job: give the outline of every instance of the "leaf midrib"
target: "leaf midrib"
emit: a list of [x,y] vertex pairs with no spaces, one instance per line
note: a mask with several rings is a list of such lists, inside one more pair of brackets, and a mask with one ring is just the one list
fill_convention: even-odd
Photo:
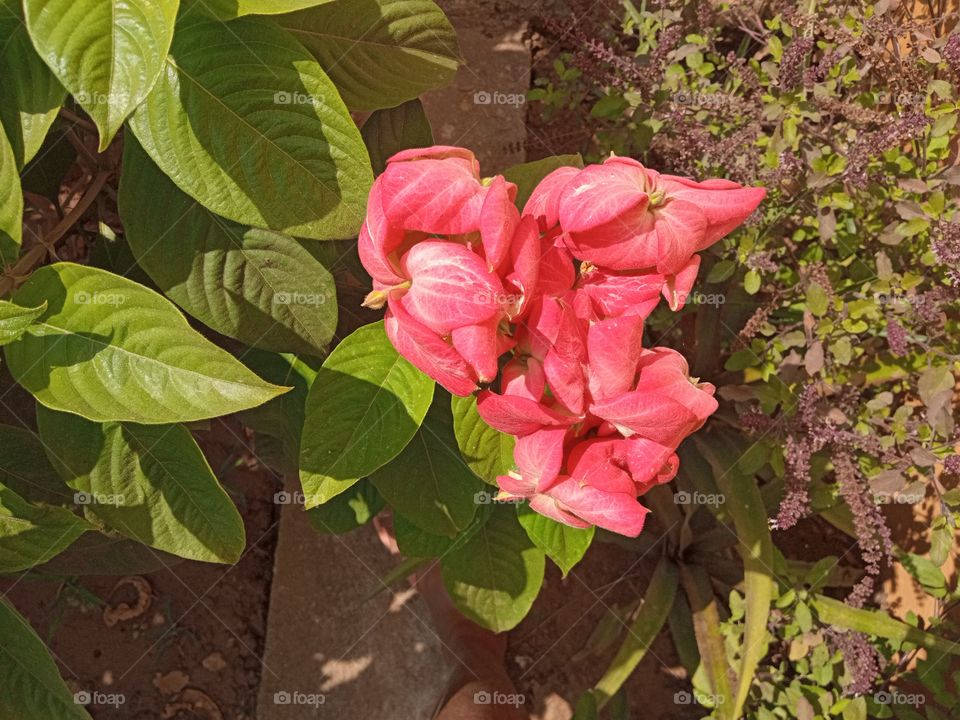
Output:
[[[191,369],[167,364],[153,358],[133,352],[121,346],[102,342],[83,334],[45,322],[35,322],[32,326],[48,328],[63,336],[72,336],[104,349],[113,351],[166,368],[212,381],[213,383],[257,390],[268,389],[264,386],[258,386],[236,381],[219,378],[201,373]],[[50,335],[31,335],[31,337],[50,337]]]

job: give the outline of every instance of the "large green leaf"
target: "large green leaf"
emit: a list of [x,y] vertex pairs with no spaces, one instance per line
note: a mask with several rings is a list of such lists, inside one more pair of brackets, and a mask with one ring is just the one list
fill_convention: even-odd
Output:
[[216,213],[240,223],[320,240],[354,236],[361,226],[373,173],[360,134],[330,79],[302,46],[268,20],[244,17],[227,24],[204,19],[179,27],[163,74],[150,95],[131,117],[130,125],[143,147],[156,163],[182,190]]
[[0,346],[6,345],[22,336],[35,320],[46,311],[46,302],[35,308],[22,307],[8,301],[0,300]]
[[337,323],[336,289],[331,274],[295,239],[270,231],[245,227],[219,217],[191,199],[160,171],[132,137],[125,141],[122,179],[119,196],[120,210],[128,242],[139,264],[168,297],[193,316],[216,331],[254,347],[281,352],[321,354],[332,337]]
[[513,453],[515,442],[515,437],[496,430],[485,423],[478,413],[476,400],[474,396],[461,397],[453,396],[451,403],[454,420],[454,430],[458,445],[465,461],[475,474],[489,484],[496,485],[497,476],[507,474],[514,466]]
[[362,126],[361,133],[369,153],[374,173],[379,174],[385,169],[388,159],[393,155],[405,149],[430,146],[434,144],[432,129],[419,99],[413,99],[395,107],[374,111]]
[[583,557],[592,542],[596,527],[578,528],[567,526],[533,511],[527,503],[517,506],[519,522],[535,545],[545,552],[548,557],[555,562],[565,576]]
[[37,54],[31,42],[21,15],[21,3],[17,0],[0,0],[0,119],[12,146],[17,164],[20,168],[36,154],[57,114],[65,96],[64,88]]
[[62,480],[47,458],[45,450],[36,433],[28,430],[7,425],[0,425],[0,482],[29,501],[63,505],[73,503],[74,493]]
[[96,421],[121,420],[151,424],[183,422],[218,416],[259,405],[285,391],[261,380],[230,355],[198,334],[167,299],[129,280],[98,269],[69,263],[59,263],[41,268],[15,293],[14,300],[22,306],[37,306],[47,300],[49,308],[20,339],[4,347],[12,377],[47,407],[75,413]]
[[732,717],[729,711],[733,700],[730,687],[730,670],[727,661],[721,624],[719,605],[709,576],[706,569],[700,565],[689,563],[680,566],[680,578],[692,611],[694,630],[699,653],[711,694],[716,702],[718,717],[728,719]]
[[430,406],[435,383],[398,354],[387,338],[382,321],[362,327],[343,340],[325,361],[310,389],[301,447],[300,475],[308,509],[323,504],[396,457],[416,434]]
[[52,411],[38,406],[38,425],[49,458],[67,483],[78,492],[77,498],[87,514],[125,536],[177,556],[201,561],[235,563],[246,545],[243,522],[233,503],[218,481],[189,431],[181,425],[137,425],[130,423],[94,423],[74,415]]
[[192,5],[205,12],[221,19],[227,20],[246,15],[256,14],[269,15],[286,13],[335,1],[333,0],[186,0],[183,5]]
[[158,79],[171,44],[179,0],[24,0],[26,23],[34,45],[41,56],[60,81],[96,123],[100,134],[100,150],[107,147],[127,117],[147,96]]
[[438,392],[418,433],[399,455],[372,475],[371,479],[381,494],[393,508],[423,530],[436,535],[453,536],[470,525],[477,510],[476,495],[484,485],[465,464],[459,452],[453,432],[449,394]]
[[623,643],[607,670],[592,691],[597,703],[597,708],[601,710],[621,688],[636,668],[654,641],[666,622],[673,604],[679,582],[678,566],[664,556],[659,562],[651,578],[642,603],[634,621],[629,628]]
[[5,133],[0,132],[0,269],[13,263],[19,255],[22,235],[23,198],[15,155]]
[[9,488],[0,483],[0,573],[12,573],[31,568],[46,562],[64,550],[91,526],[68,509],[62,507],[33,505]]
[[92,720],[81,704],[75,702],[72,694],[61,678],[55,664],[41,640],[23,617],[19,615],[5,599],[0,598],[0,635],[3,639],[0,648],[0,720]]
[[527,615],[542,585],[545,568],[545,554],[532,543],[518,521],[514,509],[508,505],[493,505],[489,518],[469,540],[448,552],[441,560],[443,580],[452,600],[464,615],[481,625],[497,632],[507,631],[514,627]]
[[337,2],[279,17],[278,22],[310,50],[330,76],[350,110],[372,110],[393,106],[416,97],[428,90],[445,85],[457,71],[459,54],[455,31],[441,9],[431,0],[355,0],[351,2]]

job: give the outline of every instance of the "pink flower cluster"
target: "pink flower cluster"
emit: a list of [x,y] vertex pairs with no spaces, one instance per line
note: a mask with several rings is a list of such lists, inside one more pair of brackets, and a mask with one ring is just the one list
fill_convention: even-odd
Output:
[[672,349],[642,347],[643,322],[664,296],[672,310],[681,309],[696,277],[700,260],[697,254],[741,224],[761,202],[766,191],[723,180],[695,181],[657,173],[628,158],[613,157],[585,168],[561,167],[542,179],[520,213],[514,205],[517,187],[500,176],[482,180],[474,154],[461,148],[440,146],[397,153],[374,185],[359,242],[360,257],[375,285],[364,305],[386,308],[385,331],[400,354],[455,395],[466,396],[499,378],[497,389],[485,388],[478,395],[478,412],[490,426],[516,437],[515,470],[498,478],[502,499],[527,498],[535,511],[574,527],[596,526],[629,536],[640,534],[647,511],[636,499],[654,485],[669,481],[678,470],[677,446],[717,409],[713,386],[690,379],[686,360]]

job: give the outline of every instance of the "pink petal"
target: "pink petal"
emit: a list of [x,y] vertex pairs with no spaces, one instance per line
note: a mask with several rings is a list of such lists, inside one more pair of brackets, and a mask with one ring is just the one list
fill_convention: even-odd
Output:
[[683,404],[667,395],[650,392],[628,392],[602,401],[593,403],[590,409],[591,413],[612,423],[625,435],[630,436],[634,434],[674,448],[678,446],[682,440],[699,426],[700,422],[693,412]]
[[533,484],[538,492],[543,492],[556,483],[559,474],[562,467],[564,455],[564,442],[567,432],[567,428],[546,428],[517,439],[514,451],[514,458],[518,469],[524,480]]
[[562,508],[559,503],[547,495],[537,495],[530,499],[530,508],[536,512],[544,516],[566,525],[577,528],[589,528],[591,524],[581,519],[572,513]]
[[527,398],[516,396],[500,395],[484,389],[478,396],[478,412],[487,424],[503,432],[517,436],[527,435],[545,427],[564,427],[574,424],[578,418],[560,413]]
[[549,491],[549,495],[557,504],[559,510],[569,512],[585,522],[616,533],[635,538],[642,531],[648,510],[639,503],[633,495],[629,494],[604,492],[588,485],[584,486],[572,478],[558,484]]
[[626,271],[655,267],[660,259],[659,248],[659,239],[652,214],[646,211],[646,204],[642,208],[631,211],[607,223],[583,232],[568,231],[563,237],[574,257],[611,270]]
[[660,177],[660,185],[666,192],[668,197],[688,201],[698,207],[707,221],[707,228],[696,250],[705,249],[729,233],[747,219],[765,198],[766,189],[758,187],[744,187],[728,180],[714,179],[699,183],[683,177],[664,175]]
[[561,225],[567,233],[585,233],[613,223],[634,224],[645,211],[648,201],[646,190],[646,180],[642,166],[623,163],[605,163],[601,165],[590,165],[570,179],[565,185],[560,195],[559,206],[559,219]]
[[480,382],[486,383],[492,381],[496,377],[498,369],[497,334],[499,318],[495,316],[486,322],[475,325],[469,325],[454,329],[451,334],[452,344],[456,351],[471,365]]
[[403,242],[404,233],[401,227],[391,227],[387,222],[382,208],[381,185],[379,178],[374,184],[369,197],[367,215],[358,239],[358,250],[361,262],[373,279],[390,286],[403,282],[404,278],[400,276],[397,268],[389,257]]
[[567,474],[583,485],[589,485],[605,492],[631,494],[635,493],[635,482],[626,470],[627,465],[622,445],[624,440],[620,438],[602,439],[597,438],[581,442],[571,448],[567,462]]
[[510,496],[523,498],[532,496],[536,493],[535,482],[525,477],[515,477],[512,475],[502,475],[497,477],[497,485],[502,491]]
[[479,231],[481,211],[488,189],[480,183],[473,162],[461,157],[448,157],[444,159],[412,159],[408,161],[396,161],[396,155],[380,177],[383,210],[391,225],[432,234],[461,234]]
[[658,304],[665,278],[660,274],[651,272],[609,273],[597,269],[581,276],[578,285],[578,291],[589,297],[596,317],[601,318],[616,317],[622,315],[638,315],[645,319]]
[[507,277],[508,282],[519,291],[519,300],[509,311],[511,319],[524,314],[534,293],[537,289],[538,276],[540,263],[540,244],[539,235],[535,221],[529,217],[524,217],[517,228],[511,243],[511,260],[513,271]]
[[535,402],[541,402],[545,391],[545,378],[541,362],[531,357],[511,359],[504,367],[501,378],[501,387],[503,394],[526,398]]
[[707,219],[698,206],[692,203],[677,199],[672,199],[663,206],[656,208],[653,213],[658,240],[658,250],[659,254],[656,267],[658,271],[667,274],[676,273],[682,270],[699,247],[707,229]]
[[541,232],[546,232],[559,223],[559,202],[561,193],[568,182],[580,172],[580,168],[565,166],[556,169],[544,177],[533,190],[523,209],[522,215],[534,217],[537,221]]
[[654,485],[670,480],[676,472],[677,466],[672,448],[641,437],[635,436],[623,440],[622,449],[631,475],[638,488],[648,489]]
[[406,309],[422,323],[441,335],[446,335],[455,328],[482,323],[498,313],[504,294],[502,285],[497,277],[489,272],[483,259],[462,244],[440,241],[424,241],[414,245],[401,259],[401,266],[405,275],[411,279],[411,285],[403,300]]
[[496,176],[489,185],[480,215],[480,231],[483,246],[488,265],[491,270],[499,268],[510,252],[512,238],[513,239],[520,221],[519,213],[508,195],[507,184],[502,176]]
[[714,386],[708,383],[695,383],[691,381],[686,360],[681,354],[671,349],[658,347],[643,351],[640,362],[640,376],[635,388],[637,392],[666,393],[689,409],[701,423],[718,408],[718,404],[714,397]]
[[628,391],[633,388],[642,349],[643,317],[636,315],[598,321],[591,324],[588,331],[587,347],[589,360],[588,367],[588,375],[590,394],[596,402]]
[[662,289],[663,295],[672,311],[677,311],[683,308],[689,295],[697,276],[701,260],[698,255],[694,255],[682,269],[674,275],[668,275]]
[[433,332],[413,319],[399,303],[391,303],[384,317],[386,334],[399,353],[416,367],[433,379],[454,395],[463,396],[471,395],[477,388],[477,381],[473,371],[456,351]]
[[442,146],[438,145],[424,148],[411,148],[398,152],[388,159],[388,164],[428,159],[441,160],[450,158],[466,160],[475,176],[479,181],[479,165],[473,152],[466,148],[454,146]]
[[541,253],[537,289],[537,293],[553,296],[558,296],[562,295],[571,289],[576,279],[576,272],[573,258],[566,246],[563,238],[559,234],[544,236],[541,240]]

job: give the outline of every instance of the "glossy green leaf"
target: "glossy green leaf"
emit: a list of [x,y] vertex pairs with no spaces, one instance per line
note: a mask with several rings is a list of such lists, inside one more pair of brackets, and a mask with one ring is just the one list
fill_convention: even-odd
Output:
[[899,642],[906,642],[926,649],[938,655],[960,655],[960,644],[909,625],[880,610],[872,610],[852,607],[838,600],[822,595],[816,595],[811,600],[810,604],[821,622],[827,624]]
[[62,507],[33,505],[5,485],[0,485],[0,573],[13,573],[31,568],[46,562],[64,550],[92,526],[68,509]]
[[456,541],[449,537],[429,533],[415,525],[402,514],[393,513],[393,525],[394,533],[399,550],[403,556],[413,558],[433,558],[440,557],[446,553]]
[[361,137],[333,84],[303,47],[267,19],[241,18],[228,24],[207,19],[179,27],[163,73],[150,95],[131,117],[130,127],[152,160],[185,192],[216,213],[243,224],[320,240],[355,236],[362,224],[372,173]]
[[645,593],[643,602],[619,650],[604,675],[597,683],[593,691],[598,709],[602,709],[621,688],[636,668],[665,624],[672,608],[679,582],[678,568],[673,562],[664,557],[658,563]]
[[334,82],[350,110],[373,110],[394,106],[418,96],[428,90],[443,86],[453,78],[459,63],[459,53],[455,31],[441,9],[431,0],[363,0],[363,2],[337,2],[279,17],[279,24],[291,33],[315,56]]
[[205,12],[221,19],[227,20],[246,15],[271,15],[291,12],[331,2],[335,0],[187,0],[184,5],[193,5]]
[[548,557],[555,562],[565,576],[583,557],[592,542],[595,532],[595,527],[585,528],[575,528],[559,523],[532,510],[527,503],[517,506],[519,522],[535,545],[545,552]]
[[0,0],[0,120],[11,144],[18,167],[22,167],[37,153],[58,113],[65,96],[65,90],[34,49],[22,18],[21,3],[17,0]]
[[94,423],[74,415],[52,411],[38,406],[38,426],[50,460],[68,485],[77,491],[77,501],[88,516],[127,537],[180,557],[209,562],[235,563],[246,545],[243,522],[233,503],[214,475],[192,435],[181,425],[138,425],[130,423]]
[[24,0],[25,18],[30,35],[39,54],[65,87],[96,123],[100,134],[100,150],[106,148],[125,120],[150,92],[161,73],[172,39],[179,0]]
[[36,433],[23,428],[0,424],[0,482],[30,502],[62,505],[73,503],[74,493],[62,480],[47,458],[46,452]]
[[513,453],[515,438],[491,427],[484,422],[477,410],[475,396],[459,397],[453,396],[451,403],[454,420],[454,430],[458,445],[465,461],[478,477],[490,484],[495,485],[497,476],[507,474],[514,466]]
[[405,149],[433,146],[434,141],[431,127],[419,99],[412,99],[395,107],[378,110],[372,113],[361,128],[361,134],[367,148],[375,174],[380,174],[385,169],[388,159],[393,155]]
[[560,167],[568,166],[583,168],[584,163],[581,154],[568,154],[547,157],[540,160],[515,165],[503,172],[504,177],[518,186],[517,196],[515,200],[517,207],[522,209],[538,183],[549,174]]
[[240,225],[217,216],[184,193],[157,168],[132,137],[125,141],[119,204],[127,240],[139,264],[163,292],[189,314],[220,333],[254,347],[281,352],[322,354],[332,337],[337,323],[336,290],[332,276],[297,240],[281,234]]
[[61,678],[54,662],[43,643],[26,620],[4,599],[0,597],[0,637],[4,638],[0,646],[0,720],[92,720],[81,704],[75,703],[73,695]]
[[444,583],[451,598],[462,613],[475,622],[495,632],[502,632],[512,629],[526,616],[538,594],[543,581],[545,566],[545,553],[534,545],[518,522],[514,509],[508,505],[494,505],[488,519],[466,542],[455,547],[442,558],[441,565]]
[[0,300],[0,347],[18,339],[31,326],[33,322],[46,311],[46,302],[35,308],[22,307],[8,301]]
[[0,131],[0,269],[13,264],[19,254],[22,236],[23,196],[14,152],[5,134]]
[[308,509],[323,504],[396,457],[416,434],[430,406],[435,383],[398,354],[387,338],[382,321],[362,327],[343,340],[325,361],[312,385],[308,398],[301,448],[300,475]]
[[437,393],[419,431],[398,456],[371,475],[371,479],[385,499],[396,511],[427,532],[437,535],[453,536],[470,525],[477,510],[476,494],[485,486],[465,464],[458,449],[453,431],[449,395],[442,391]]
[[3,348],[14,379],[49,408],[75,413],[96,421],[121,420],[151,424],[182,422],[214,417],[256,406],[282,393],[285,389],[262,381],[229,354],[198,334],[167,299],[129,280],[98,269],[69,263],[59,263],[39,269],[14,295],[15,303],[28,307],[48,302],[47,310],[21,339]]

